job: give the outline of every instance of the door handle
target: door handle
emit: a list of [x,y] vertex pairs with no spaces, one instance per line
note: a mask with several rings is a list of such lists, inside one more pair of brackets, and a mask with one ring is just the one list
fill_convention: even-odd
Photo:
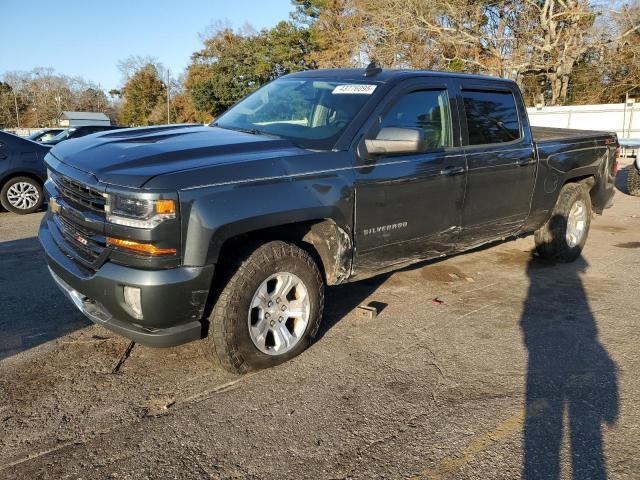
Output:
[[525,158],[527,159],[523,159],[516,161],[516,165],[519,166],[524,166],[532,164],[536,161],[535,160],[530,158]]
[[441,170],[441,175],[451,176],[459,174],[464,173],[466,169],[462,166],[450,166]]

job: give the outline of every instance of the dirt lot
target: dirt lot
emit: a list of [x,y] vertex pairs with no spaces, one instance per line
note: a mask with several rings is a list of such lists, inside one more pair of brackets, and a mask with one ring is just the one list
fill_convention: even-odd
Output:
[[[614,207],[594,221],[583,259],[569,265],[550,265],[533,257],[531,237],[363,282],[329,288],[325,327],[321,338],[304,354],[281,367],[237,378],[209,365],[196,344],[161,351],[136,345],[126,358],[128,341],[86,321],[53,286],[35,237],[41,214],[20,217],[0,212],[0,478],[315,478],[424,478],[435,479],[594,478],[637,479],[640,475],[640,355],[639,351],[640,199],[617,193]],[[354,307],[373,301],[386,305],[376,320],[361,319]]]

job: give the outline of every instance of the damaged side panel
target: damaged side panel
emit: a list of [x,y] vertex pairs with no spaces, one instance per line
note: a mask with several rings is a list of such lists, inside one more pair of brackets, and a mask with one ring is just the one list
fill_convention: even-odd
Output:
[[[532,200],[531,212],[522,230],[526,232],[534,230],[547,221],[553,209],[560,190],[565,183],[577,179],[585,179],[591,176],[596,179],[597,187],[592,183],[586,185],[591,192],[595,211],[600,213],[604,204],[611,197],[614,181],[611,173],[613,169],[614,149],[603,145],[602,141],[592,140],[577,142],[571,140],[565,141],[554,140],[538,142],[536,148],[539,160],[539,169]],[[601,200],[599,196],[602,189],[607,191],[601,196],[607,200]],[[598,196],[594,197],[595,192]]]
[[[321,255],[331,268],[327,268],[328,280],[334,283],[342,282],[349,275],[351,245],[350,236],[353,219],[352,160],[348,152],[336,152],[329,156],[321,153],[278,159],[279,169],[286,171],[287,175],[268,177],[270,167],[256,164],[255,179],[240,182],[217,184],[180,192],[182,208],[184,264],[199,265],[218,263],[221,248],[227,240],[242,235],[249,235],[253,232],[278,227],[288,237],[298,236],[301,224],[313,227],[306,233],[322,251]],[[291,230],[292,235],[287,235],[287,229]],[[267,168],[265,172],[258,171]]]
[[331,220],[326,220],[312,225],[307,234],[303,237],[303,241],[312,245],[318,253],[321,258],[326,278],[327,285],[333,285],[342,283],[348,280],[351,274],[352,253],[353,251],[351,237],[349,233]]

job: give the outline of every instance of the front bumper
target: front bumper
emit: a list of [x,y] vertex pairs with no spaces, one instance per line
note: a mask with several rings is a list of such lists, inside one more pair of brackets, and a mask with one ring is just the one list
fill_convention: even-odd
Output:
[[[65,252],[65,244],[53,222],[52,215],[49,211],[43,219],[39,231],[38,238],[45,252],[50,271],[57,284],[71,300],[90,320],[143,345],[158,347],[176,346],[202,337],[202,318],[214,270],[214,266],[196,267],[184,267],[159,270],[146,270],[132,268],[107,262],[96,271],[88,270],[74,262]],[[143,318],[137,318],[124,299],[124,286],[140,287]]]

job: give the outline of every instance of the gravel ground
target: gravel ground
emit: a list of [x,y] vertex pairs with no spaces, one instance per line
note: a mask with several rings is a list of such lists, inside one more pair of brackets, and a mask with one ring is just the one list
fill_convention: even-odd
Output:
[[[423,478],[434,479],[594,478],[637,479],[640,471],[640,383],[639,372],[640,199],[618,192],[614,206],[594,221],[583,258],[573,264],[551,265],[532,257],[532,237],[353,284],[329,288],[324,333],[308,351],[285,365],[239,378],[209,365],[196,343],[170,349],[157,350],[136,345],[127,356],[128,341],[84,319],[53,286],[35,237],[42,213],[23,217],[0,212],[0,478],[257,478]],[[375,320],[359,317],[356,306],[377,301],[383,309]]]

